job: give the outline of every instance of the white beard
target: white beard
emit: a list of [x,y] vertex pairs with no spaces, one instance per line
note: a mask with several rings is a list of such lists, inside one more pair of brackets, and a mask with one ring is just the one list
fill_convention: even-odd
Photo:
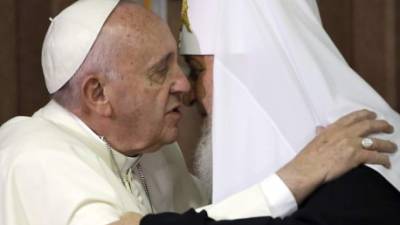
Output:
[[200,179],[200,181],[204,187],[207,195],[211,200],[212,190],[212,141],[211,128],[211,124],[208,119],[204,124],[202,130],[202,135],[198,144],[196,150],[194,158],[194,172],[196,176]]

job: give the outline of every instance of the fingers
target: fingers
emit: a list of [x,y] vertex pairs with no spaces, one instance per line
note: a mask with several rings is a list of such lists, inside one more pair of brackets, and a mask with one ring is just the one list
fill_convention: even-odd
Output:
[[141,218],[142,220],[142,215],[135,213],[131,212],[127,212],[129,213],[126,213],[119,218],[121,219],[113,223],[107,225],[139,225],[140,223]]
[[387,121],[381,120],[365,120],[352,125],[348,130],[348,134],[362,137],[363,136],[367,136],[372,134],[381,133],[392,133],[394,129],[392,125],[390,125]]
[[371,120],[376,119],[377,116],[376,113],[363,109],[364,110],[355,111],[344,116],[337,120],[333,125],[341,126],[346,127],[344,126],[349,126],[358,122],[365,120]]
[[[391,141],[379,139],[374,138],[370,138],[373,142],[372,146],[367,149],[363,148],[366,150],[373,150],[384,153],[392,153],[396,152],[397,148],[397,145]],[[358,140],[357,138],[358,143],[361,145],[362,139],[363,138],[359,138]],[[364,148],[363,147],[363,146],[360,147]]]
[[390,159],[389,161],[389,156],[386,155],[375,151],[371,151],[363,150],[360,153],[360,164],[366,163],[367,164],[381,165],[389,169],[391,166]]

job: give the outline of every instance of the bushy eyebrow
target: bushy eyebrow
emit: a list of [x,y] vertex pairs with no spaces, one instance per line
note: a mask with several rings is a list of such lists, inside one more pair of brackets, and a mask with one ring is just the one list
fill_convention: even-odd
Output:
[[185,60],[187,64],[191,67],[192,67],[192,66],[201,68],[204,67],[202,63],[198,60],[192,57],[185,57]]

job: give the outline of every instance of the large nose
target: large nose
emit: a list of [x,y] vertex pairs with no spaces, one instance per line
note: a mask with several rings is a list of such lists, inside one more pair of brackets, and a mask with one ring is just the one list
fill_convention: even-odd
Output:
[[171,93],[181,93],[185,94],[190,92],[191,90],[191,86],[187,78],[180,67],[178,66],[177,65],[177,69],[174,82],[173,83],[171,89]]
[[196,89],[194,81],[189,79],[190,86],[191,86],[190,90],[182,95],[182,100],[184,105],[185,104],[187,106],[193,106],[196,102],[197,101],[196,96]]

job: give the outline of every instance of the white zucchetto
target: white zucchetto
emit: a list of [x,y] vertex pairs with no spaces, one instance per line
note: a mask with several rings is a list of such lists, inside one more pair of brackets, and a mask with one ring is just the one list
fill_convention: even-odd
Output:
[[53,19],[51,19],[51,23],[49,27],[43,44],[42,53],[42,66],[47,88],[50,94],[54,93],[70,80],[84,61],[95,41],[103,25],[120,0],[79,0],[64,10]]

